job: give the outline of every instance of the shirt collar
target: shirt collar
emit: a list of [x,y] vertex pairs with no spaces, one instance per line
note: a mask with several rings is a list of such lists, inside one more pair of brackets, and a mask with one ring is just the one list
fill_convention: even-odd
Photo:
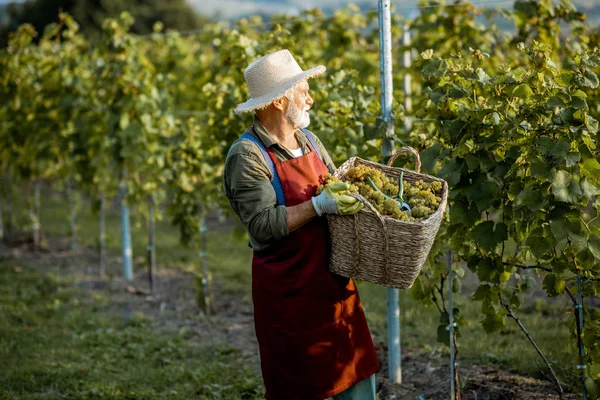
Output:
[[[259,139],[267,148],[276,145],[282,146],[269,134],[267,130],[255,114],[253,126],[254,130]],[[301,147],[304,148],[306,145],[306,138],[302,131],[298,129],[294,133]]]

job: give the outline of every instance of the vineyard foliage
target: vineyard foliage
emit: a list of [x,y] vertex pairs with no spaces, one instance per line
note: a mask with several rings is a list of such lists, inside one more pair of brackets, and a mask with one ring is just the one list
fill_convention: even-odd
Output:
[[[440,257],[450,246],[455,252],[455,288],[459,288],[464,264],[477,275],[480,284],[472,299],[481,302],[481,325],[488,333],[504,329],[508,317],[519,310],[523,293],[535,286],[538,276],[548,296],[576,296],[575,277],[583,279],[583,297],[598,296],[600,273],[600,228],[599,219],[600,167],[597,144],[600,115],[599,81],[600,51],[596,48],[600,35],[567,0],[555,5],[549,0],[517,0],[513,10],[484,10],[470,4],[422,8],[413,21],[395,13],[393,24],[395,141],[420,150],[424,171],[446,179],[451,187],[449,210],[425,269],[411,291],[415,298],[431,304],[447,278],[447,269]],[[233,108],[248,97],[242,69],[262,54],[288,47],[304,67],[326,64],[327,74],[310,82],[315,104],[310,128],[321,138],[337,165],[354,155],[380,162],[382,127],[379,98],[379,50],[377,14],[350,7],[326,17],[318,10],[305,11],[300,18],[273,16],[273,23],[257,18],[239,21],[234,29],[218,22],[190,36],[164,30],[159,22],[150,36],[139,36],[128,33],[133,21],[128,14],[104,21],[101,41],[89,41],[79,33],[77,23],[68,15],[61,15],[60,22],[37,34],[30,25],[21,26],[0,55],[0,169],[15,182],[49,181],[59,187],[72,183],[92,198],[115,195],[119,184],[127,183],[129,203],[143,206],[148,195],[167,205],[165,214],[180,227],[184,242],[196,241],[203,208],[227,208],[220,184],[224,158],[231,143],[252,123],[249,116],[235,116]],[[600,312],[585,308],[583,339],[585,344],[588,384],[600,386]],[[413,129],[404,132],[402,77],[412,75]],[[401,59],[405,49],[418,54],[410,68],[402,68]],[[402,31],[407,23],[413,36],[409,49],[402,45]],[[495,23],[500,20],[512,22],[514,31],[502,31]],[[574,317],[571,325],[574,353],[577,339]],[[459,326],[470,323],[459,316]]]

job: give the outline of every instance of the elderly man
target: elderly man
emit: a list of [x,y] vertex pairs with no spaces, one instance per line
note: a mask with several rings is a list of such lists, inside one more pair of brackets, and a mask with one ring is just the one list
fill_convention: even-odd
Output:
[[278,400],[314,400],[332,397],[337,400],[375,400],[375,374],[379,366],[357,289],[353,280],[333,274],[328,270],[330,243],[325,214],[354,214],[364,206],[355,199],[338,193],[348,188],[346,184],[336,184],[315,197],[320,177],[335,170],[330,157],[318,138],[306,129],[310,121],[309,110],[314,101],[309,94],[308,79],[324,73],[323,65],[303,72],[289,51],[282,50],[262,57],[248,66],[244,74],[252,98],[236,107],[236,113],[255,111],[254,122],[231,147],[226,160],[224,175],[225,192],[233,209],[247,229],[253,250],[252,273],[252,289],[256,333],[259,344],[262,374],[266,389],[265,399]]

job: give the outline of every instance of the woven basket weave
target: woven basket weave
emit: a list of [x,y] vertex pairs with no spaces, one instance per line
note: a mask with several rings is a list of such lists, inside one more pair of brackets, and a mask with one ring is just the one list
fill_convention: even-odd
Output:
[[[336,171],[335,176],[341,180],[352,166],[364,165],[381,171],[393,182],[397,182],[401,171],[403,174],[403,180],[410,182],[421,180],[425,182],[439,181],[443,184],[440,206],[428,219],[418,222],[404,222],[382,215],[365,199],[358,195],[354,196],[365,202],[365,207],[358,213],[350,216],[328,215],[328,222],[332,245],[330,269],[334,273],[347,277],[395,288],[406,289],[411,287],[425,262],[441,223],[448,196],[448,185],[444,180],[428,175],[420,173],[420,160],[418,152],[410,147],[404,147],[391,157],[387,166],[356,157],[349,159]],[[414,154],[416,158],[415,171],[391,166],[398,155],[406,152]]]

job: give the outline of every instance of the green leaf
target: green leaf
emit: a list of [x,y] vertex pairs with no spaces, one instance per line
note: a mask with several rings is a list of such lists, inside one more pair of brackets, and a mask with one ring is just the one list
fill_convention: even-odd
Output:
[[449,342],[450,338],[449,330],[447,329],[448,325],[449,324],[439,324],[437,328],[437,341],[444,344],[449,346]]
[[479,82],[486,83],[490,82],[490,78],[484,70],[480,68],[477,68],[476,72],[478,77]]
[[552,149],[551,152],[552,155],[557,158],[561,158],[566,157],[567,154],[570,149],[570,144],[563,141],[559,141]]
[[582,175],[588,178],[598,186],[600,183],[600,163],[594,158],[587,158],[582,162],[580,169]]
[[534,94],[532,89],[526,84],[520,84],[522,85],[518,85],[513,91],[511,96],[516,97],[524,99],[528,99]]
[[378,139],[384,137],[387,128],[387,124],[383,118],[377,117],[374,125],[365,125],[363,129],[365,138],[367,140]]
[[558,219],[560,220],[554,220],[550,221],[550,224],[551,230],[557,242],[559,242],[568,238],[568,227],[566,221],[562,219]]
[[443,166],[438,173],[439,176],[447,181],[448,185],[453,186],[457,184],[460,180],[461,172],[460,174],[461,166],[456,160],[451,160],[446,162]]
[[591,116],[587,115],[585,121],[586,127],[593,133],[597,133],[599,128],[599,124],[597,120]]
[[470,233],[472,239],[479,245],[486,250],[490,251],[497,245],[503,241],[508,239],[508,230],[506,225],[502,223],[499,223],[495,226],[493,221],[484,221],[473,228]]
[[496,312],[486,313],[485,318],[481,321],[481,325],[487,334],[499,331],[505,328],[506,326],[505,318],[504,317],[505,315],[503,311],[498,311],[500,312]]
[[597,235],[593,235],[593,234],[589,236],[588,241],[588,248],[593,255],[598,259],[600,259],[600,237]]
[[573,78],[573,73],[568,72],[570,73],[565,73],[561,74],[555,79],[556,83],[562,86],[566,87],[570,86]]
[[125,112],[120,115],[119,126],[122,130],[125,130],[129,125],[130,120],[128,112]]
[[558,107],[558,108],[562,108],[561,109],[565,107],[565,104],[561,97],[557,96],[551,96],[546,103],[545,107],[553,110]]
[[566,163],[566,167],[570,167],[574,166],[579,162],[581,158],[581,154],[578,152],[568,152],[565,158]]
[[421,166],[423,172],[433,173],[435,168],[436,162],[443,148],[442,144],[437,143],[433,145],[420,152]]
[[532,234],[530,234],[526,241],[526,245],[530,248],[531,253],[537,258],[541,258],[548,253],[551,248],[549,241],[543,236],[543,232],[541,230],[537,230]]
[[483,284],[483,285],[478,286],[476,290],[472,295],[472,299],[476,301],[482,301],[486,300],[490,298],[491,291],[491,287],[487,284]]
[[549,273],[545,276],[542,283],[542,287],[546,292],[549,297],[555,297],[560,294],[564,293],[566,286],[566,281],[559,278],[554,274]]
[[594,196],[600,195],[600,189],[596,186],[589,182],[587,178],[583,178],[580,183],[583,193],[586,198],[591,198]]
[[466,97],[469,93],[464,89],[455,85],[453,86],[455,87],[448,92],[448,96],[451,98],[458,99]]
[[577,76],[576,79],[576,83],[580,85],[581,86],[588,87],[594,89],[598,87],[599,85],[599,81],[597,75],[592,71],[586,68],[583,74]]
[[459,201],[453,202],[450,208],[450,216],[452,224],[461,224],[469,228],[475,224],[479,220],[481,215],[474,204],[470,203],[466,200]]
[[574,97],[572,101],[571,101],[569,105],[575,109],[582,110],[586,110],[588,109],[588,105],[586,101],[580,98],[576,97]]
[[574,204],[577,203],[582,194],[580,186],[572,177],[571,174],[563,170],[559,170],[556,174],[553,180],[552,185],[552,191],[555,197],[560,201]]
[[519,308],[521,304],[521,300],[519,296],[515,293],[513,293],[513,294],[510,298],[509,303],[513,308],[517,309]]
[[517,204],[526,206],[529,210],[533,211],[537,211],[543,208],[547,204],[547,200],[545,196],[541,192],[539,189],[532,187],[528,187],[521,192],[517,197],[516,202]]

